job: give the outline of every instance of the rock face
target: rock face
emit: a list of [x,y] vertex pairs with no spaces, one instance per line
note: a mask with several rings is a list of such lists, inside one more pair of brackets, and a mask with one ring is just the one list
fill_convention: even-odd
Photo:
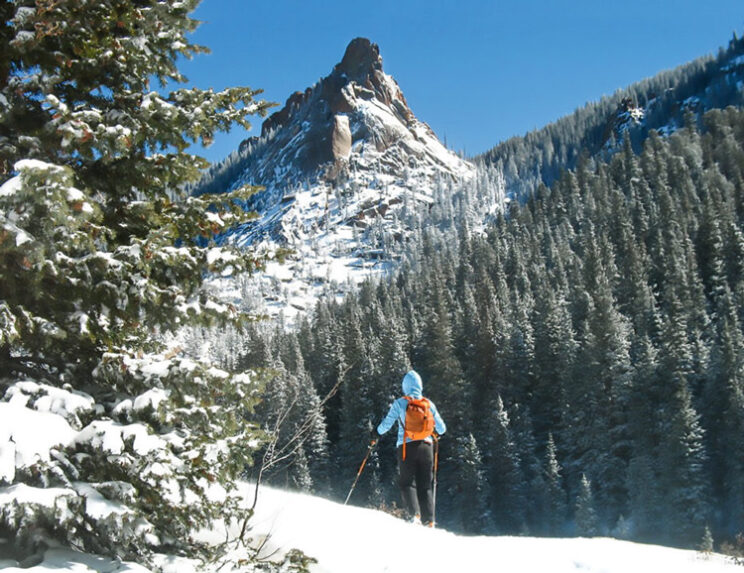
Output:
[[339,114],[335,114],[334,119],[333,128],[331,138],[331,144],[332,154],[334,161],[348,160],[350,155],[352,142],[352,137],[350,129],[348,116]]
[[336,65],[335,70],[347,75],[352,78],[357,79],[361,78],[371,70],[382,70],[382,62],[379,51],[379,47],[365,38],[356,38],[350,42],[340,63]]
[[269,300],[269,314],[277,309],[285,314],[312,307],[312,300],[332,288],[337,294],[370,274],[387,272],[395,267],[414,232],[412,224],[421,225],[435,200],[435,192],[446,193],[459,183],[474,176],[474,167],[443,146],[428,126],[416,119],[396,81],[384,72],[378,45],[359,37],[350,43],[341,60],[328,75],[311,88],[291,94],[282,108],[264,121],[261,135],[242,142],[238,153],[216,170],[216,177],[225,191],[247,184],[262,185],[265,190],[253,196],[248,207],[260,215],[256,220],[224,232],[222,240],[271,250],[281,245],[292,250],[284,265],[269,265],[254,288]]
[[380,177],[411,181],[406,187],[427,185],[440,178],[457,179],[472,169],[470,165],[445,148],[426,124],[417,120],[395,80],[385,73],[378,46],[365,38],[355,38],[348,46],[341,60],[327,77],[321,79],[315,86],[291,94],[283,107],[263,121],[261,137],[244,141],[240,146],[241,160],[245,167],[232,184],[233,188],[246,183],[262,185],[267,189],[255,197],[252,208],[262,211],[282,202],[283,197],[299,184],[327,185],[336,190],[354,181],[357,188],[379,183]]
[[645,116],[645,110],[641,107],[637,105],[633,99],[629,97],[625,97],[620,102],[616,111],[608,120],[605,126],[603,134],[603,142],[607,145],[612,146],[622,141],[625,135],[630,129],[643,123]]

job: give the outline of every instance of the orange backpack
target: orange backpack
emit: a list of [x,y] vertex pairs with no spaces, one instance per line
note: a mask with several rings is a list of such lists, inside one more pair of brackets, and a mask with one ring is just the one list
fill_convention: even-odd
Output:
[[405,395],[407,402],[403,441],[402,459],[405,460],[406,456],[406,439],[415,440],[423,440],[434,434],[435,424],[434,417],[431,411],[430,402],[425,398],[415,399]]

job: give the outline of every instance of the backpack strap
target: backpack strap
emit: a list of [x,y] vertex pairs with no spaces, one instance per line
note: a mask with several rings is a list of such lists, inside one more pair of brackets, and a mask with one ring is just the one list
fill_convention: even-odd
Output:
[[408,396],[404,396],[404,398],[407,402],[406,410],[404,413],[403,435],[402,454],[402,461],[405,461],[406,457],[406,442],[407,438],[406,434],[407,410],[412,400],[412,398]]

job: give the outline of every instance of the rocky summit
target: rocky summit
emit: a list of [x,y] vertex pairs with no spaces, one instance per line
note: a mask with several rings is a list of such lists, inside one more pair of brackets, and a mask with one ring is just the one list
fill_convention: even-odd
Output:
[[347,282],[351,276],[363,277],[396,264],[411,229],[405,218],[428,210],[434,199],[434,191],[473,178],[474,167],[445,147],[437,138],[430,127],[416,118],[396,81],[385,73],[378,46],[363,37],[350,42],[340,62],[336,64],[330,74],[311,87],[291,94],[282,108],[264,121],[261,136],[244,140],[236,154],[214,171],[212,183],[227,191],[249,183],[265,188],[254,196],[248,206],[260,216],[254,221],[226,232],[223,239],[242,245],[287,246],[294,254],[278,273],[282,291],[304,290],[281,298],[277,305],[298,308],[307,306],[308,292],[326,288],[329,282]]
[[[401,190],[424,193],[437,180],[457,180],[471,172],[471,165],[443,146],[429,126],[415,118],[397,82],[384,71],[378,46],[364,38],[355,38],[348,46],[343,57],[329,75],[310,88],[290,94],[284,107],[263,121],[261,136],[244,140],[239,149],[241,169],[235,178],[228,182],[228,189],[247,184],[261,185],[266,189],[255,196],[250,207],[263,214],[283,203],[287,212],[299,192],[313,188],[318,195],[341,193],[346,213],[358,203],[359,211],[350,216],[355,217],[368,206],[370,190],[377,200],[382,195],[398,195]],[[258,236],[271,233],[274,240],[292,242],[292,230],[284,228],[284,233],[264,220],[234,232],[236,241],[253,243]],[[275,216],[270,218],[275,224],[280,217]]]

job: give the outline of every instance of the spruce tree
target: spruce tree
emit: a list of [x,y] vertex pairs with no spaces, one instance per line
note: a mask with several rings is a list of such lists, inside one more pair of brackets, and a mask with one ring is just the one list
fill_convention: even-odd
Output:
[[566,387],[573,383],[574,361],[578,350],[565,292],[556,293],[546,281],[539,285],[535,307],[534,328],[535,335],[534,356],[536,374],[532,400],[536,430],[541,437],[558,427],[561,415],[560,404],[565,401]]
[[580,536],[592,537],[598,535],[598,520],[596,512],[594,497],[592,490],[591,481],[582,473],[579,491],[576,501],[575,508],[575,517],[577,532]]
[[455,454],[450,463],[455,463],[454,480],[445,491],[450,492],[446,506],[451,519],[458,530],[468,533],[482,532],[490,526],[491,516],[487,503],[486,494],[488,482],[482,468],[482,457],[474,436],[471,434],[457,439]]
[[414,364],[420,371],[424,384],[424,393],[435,401],[453,428],[463,428],[470,415],[470,396],[469,387],[466,383],[461,365],[455,353],[453,334],[446,289],[443,278],[439,273],[432,273],[421,338],[417,347],[417,360]]
[[[219,91],[166,87],[186,81],[177,68],[177,60],[206,51],[187,39],[198,23],[189,16],[198,1],[22,2],[3,2],[2,51],[0,58],[0,269],[0,368],[6,402],[22,395],[24,416],[48,408],[52,395],[67,403],[83,400],[80,410],[56,409],[75,438],[60,444],[31,468],[21,465],[3,479],[13,487],[50,488],[57,485],[59,507],[68,508],[54,519],[31,499],[0,511],[0,531],[18,547],[30,550],[39,539],[47,536],[79,549],[147,561],[152,551],[206,556],[211,549],[192,535],[218,518],[235,515],[237,501],[226,494],[248,462],[257,436],[249,421],[257,396],[257,379],[248,373],[234,375],[164,344],[164,335],[191,323],[220,324],[247,318],[208,294],[203,281],[213,273],[228,274],[257,266],[251,255],[209,243],[212,236],[245,216],[233,200],[252,191],[246,188],[230,196],[193,198],[182,191],[184,183],[196,180],[207,162],[185,151],[191,142],[209,143],[214,133],[238,124],[248,128],[248,115],[265,112],[268,104],[253,100],[257,92],[244,87]],[[102,515],[90,512],[84,499],[105,499],[115,511]],[[160,82],[164,91],[153,91],[150,82]]]
[[659,411],[663,393],[661,377],[659,373],[658,352],[647,336],[637,342],[637,349],[633,352],[637,356],[632,384],[629,394],[629,430],[632,447],[628,470],[627,482],[630,514],[632,518],[634,538],[644,541],[659,541],[659,531],[664,511],[658,477],[659,454],[663,417]]
[[293,420],[290,432],[291,447],[290,452],[305,458],[309,475],[301,481],[305,484],[310,484],[310,487],[304,487],[305,491],[317,491],[328,486],[328,442],[325,422],[322,414],[321,403],[322,399],[318,395],[310,377],[305,368],[304,361],[297,337],[294,333],[283,333],[278,337],[280,346],[279,354],[285,367],[291,374],[296,384],[296,415],[292,416]]
[[520,461],[520,469],[523,476],[526,495],[525,511],[527,523],[524,532],[541,532],[546,530],[546,517],[548,513],[549,501],[546,494],[547,490],[542,464],[537,452],[537,446],[531,421],[530,410],[517,405],[512,407],[512,428],[515,445]]
[[[345,495],[369,443],[368,439],[374,424],[379,423],[379,412],[374,411],[372,404],[372,390],[369,386],[372,373],[372,366],[361,329],[358,302],[352,299],[344,311],[342,363],[347,365],[344,380],[339,390],[340,398],[339,439],[332,453],[332,461],[342,479],[336,483],[338,493]],[[364,499],[369,493],[367,480],[358,484],[359,499]]]
[[[699,135],[686,127],[671,138],[651,135],[638,156],[629,138],[607,166],[586,162],[551,186],[537,189],[525,203],[511,202],[508,216],[498,216],[484,237],[458,235],[416,223],[410,260],[383,290],[381,308],[393,307],[405,352],[423,375],[456,439],[459,426],[472,429],[482,450],[484,477],[493,484],[492,464],[505,448],[488,443],[500,437],[498,406],[487,416],[477,414],[500,395],[509,407],[511,435],[525,490],[526,531],[554,531],[548,491],[554,483],[564,483],[566,498],[578,499],[583,471],[592,478],[597,530],[623,532],[633,539],[695,547],[708,523],[715,538],[731,534],[741,519],[741,393],[740,382],[744,287],[744,206],[742,156],[744,111],[731,109],[706,116],[707,131]],[[386,321],[367,314],[361,336],[379,376],[384,346],[378,333]],[[339,332],[347,322],[345,306],[332,303],[320,307],[316,323],[318,331]],[[460,443],[442,440],[442,484],[456,484],[450,461],[461,461]],[[459,519],[460,508],[443,500],[439,518]],[[459,207],[436,207],[448,225]],[[560,456],[550,444],[551,433],[560,445]]]
[[706,554],[711,554],[714,550],[714,541],[712,533],[710,527],[706,525],[703,536],[698,547],[700,551]]
[[733,297],[728,287],[724,287],[717,305],[716,320],[717,336],[712,352],[711,366],[708,373],[705,391],[705,404],[708,415],[709,439],[713,484],[717,491],[722,517],[722,528],[726,535],[733,535],[744,519],[744,441],[743,437],[744,427],[744,339],[733,302]]
[[525,509],[526,500],[524,488],[524,481],[520,468],[520,459],[511,432],[509,417],[502,400],[498,397],[495,405],[491,410],[488,428],[483,437],[484,448],[483,463],[485,476],[488,481],[487,498],[495,527],[498,532],[515,534],[524,530],[526,524]]
[[672,543],[694,544],[702,537],[704,528],[710,517],[709,500],[709,484],[706,474],[706,454],[704,446],[704,432],[693,404],[688,382],[691,362],[689,345],[684,339],[685,325],[683,320],[669,320],[665,325],[663,337],[665,358],[662,362],[662,382],[665,390],[662,397],[663,421],[661,425],[659,455],[659,482],[668,530],[668,540]]
[[545,460],[544,479],[546,487],[547,508],[546,523],[548,534],[559,536],[564,530],[566,526],[567,514],[567,505],[566,496],[561,473],[562,469],[559,464],[557,457],[557,452],[554,440],[551,433],[548,439]]

